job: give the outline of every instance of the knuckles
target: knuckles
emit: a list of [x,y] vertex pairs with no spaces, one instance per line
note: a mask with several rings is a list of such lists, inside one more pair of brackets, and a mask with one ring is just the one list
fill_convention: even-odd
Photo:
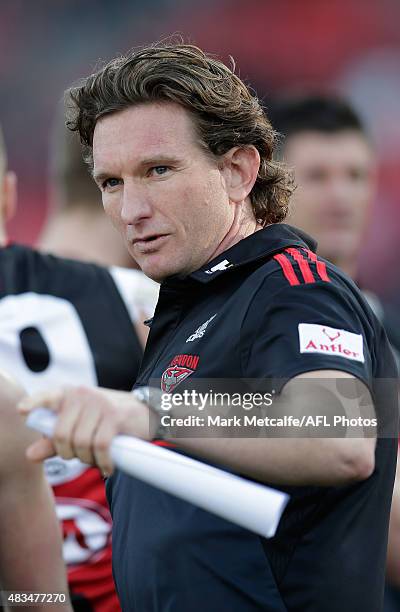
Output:
[[87,449],[91,447],[91,440],[89,439],[85,436],[79,435],[79,433],[78,433],[74,436],[73,443],[74,449],[81,450]]
[[[124,402],[124,396],[119,397],[118,392],[82,386],[65,388],[60,393],[57,410],[59,418],[53,436],[53,442],[60,455],[67,460],[75,456],[87,463],[93,463],[95,458],[99,466],[107,467],[108,472],[111,468],[109,449],[112,439],[123,427],[128,418],[128,412],[134,418],[134,411],[128,410]],[[71,411],[76,412],[72,422],[64,417]],[[92,419],[95,411],[98,416],[97,422]]]
[[108,451],[111,440],[110,438],[101,437],[94,440],[94,446],[96,451],[99,452],[103,453]]
[[64,444],[68,441],[68,437],[67,432],[66,432],[60,427],[56,427],[53,434],[53,440],[56,444],[60,445]]

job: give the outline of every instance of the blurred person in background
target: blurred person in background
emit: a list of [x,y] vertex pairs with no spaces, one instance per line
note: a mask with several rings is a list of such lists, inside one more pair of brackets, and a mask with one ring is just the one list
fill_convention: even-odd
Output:
[[[377,164],[372,144],[366,129],[356,111],[344,100],[336,96],[311,95],[272,102],[268,112],[274,127],[283,137],[280,149],[280,157],[293,168],[297,187],[292,198],[292,209],[289,221],[313,236],[318,241],[318,254],[344,269],[350,277],[357,281],[360,252],[365,239],[373,201],[376,194]],[[385,611],[400,611],[400,476],[398,468],[396,477],[389,533]],[[385,328],[399,364],[400,346],[400,320],[392,308],[371,291],[364,291],[365,297]]]
[[[284,137],[279,154],[294,169],[297,187],[292,198],[292,205],[289,221],[316,238],[319,254],[341,268],[352,278],[357,281],[360,252],[365,240],[373,201],[376,194],[377,166],[373,147],[362,121],[348,103],[334,96],[313,95],[272,102],[268,110],[273,126]],[[390,305],[383,303],[376,294],[366,291],[364,293],[375,313],[384,325],[392,345],[400,353],[400,331],[397,317]]]
[[[6,170],[4,144],[0,147],[4,168],[0,182],[3,196],[2,213],[0,219],[0,271],[3,281],[0,290],[0,368],[17,379],[29,392],[50,386],[80,384],[130,390],[136,379],[147,331],[142,321],[152,315],[159,287],[137,270],[114,267],[108,269],[92,264],[45,255],[33,249],[7,242],[6,226],[16,208],[16,177]],[[98,469],[89,468],[78,460],[68,461],[55,458],[46,462],[45,469],[47,477],[54,490],[57,514],[62,523],[64,542],[63,550],[68,569],[68,577],[74,610],[113,612],[120,609],[113,582],[111,563],[111,518],[106,500],[103,479]],[[65,162],[71,166],[83,164],[79,148],[71,147],[66,150]],[[115,249],[108,250],[108,241],[97,246],[99,255],[114,264]],[[69,235],[70,252],[83,250],[78,239],[78,231]],[[35,532],[36,536],[51,535],[51,526]],[[81,173],[89,185],[92,180],[89,174]],[[39,516],[30,518],[31,523],[39,522]],[[43,571],[36,558],[38,574]],[[61,228],[59,236],[61,242],[63,237]],[[80,184],[85,195],[84,183]],[[4,469],[11,469],[5,462]],[[35,474],[41,470],[35,466]]]
[[49,170],[50,180],[50,210],[39,239],[39,246],[42,250],[58,255],[108,266],[112,265],[132,268],[137,266],[120,239],[119,235],[103,211],[100,191],[91,177],[87,165],[83,162],[81,147],[78,137],[66,128],[64,109],[61,104],[57,110],[51,141]]
[[[54,501],[42,467],[31,463],[25,457],[25,449],[38,436],[33,432],[28,431],[20,417],[15,410],[15,403],[25,393],[0,367],[0,568],[0,586],[5,591],[29,591],[39,593],[63,593],[66,597],[65,603],[52,604],[56,610],[70,611],[70,606],[64,564],[62,558],[60,531],[54,509]],[[6,170],[6,160],[1,131],[0,133],[0,244],[3,249],[6,241],[4,222],[12,217],[15,209],[16,193],[16,176]],[[2,604],[8,609],[14,609],[13,601],[3,592],[3,603],[0,595],[0,610]],[[48,603],[35,606],[37,610],[48,610]],[[19,604],[18,609],[28,609],[28,606]]]

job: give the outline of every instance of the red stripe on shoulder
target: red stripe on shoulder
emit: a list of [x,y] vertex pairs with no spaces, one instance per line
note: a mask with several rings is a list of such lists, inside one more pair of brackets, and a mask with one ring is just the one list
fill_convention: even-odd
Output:
[[286,278],[291,285],[299,285],[300,283],[297,277],[293,267],[291,263],[287,257],[281,253],[277,253],[273,258],[279,263]]
[[328,277],[326,266],[324,262],[320,261],[315,253],[307,249],[304,249],[308,255],[308,256],[312,262],[313,261],[316,265],[316,269],[321,279],[327,282],[331,282],[329,276]]
[[303,256],[300,251],[294,248],[288,248],[284,250],[289,253],[296,261],[299,265],[299,267],[305,282],[308,283],[312,283],[316,282],[308,261]]

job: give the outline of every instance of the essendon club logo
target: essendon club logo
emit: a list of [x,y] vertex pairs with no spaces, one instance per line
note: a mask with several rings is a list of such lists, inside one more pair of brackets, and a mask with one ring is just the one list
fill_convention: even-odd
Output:
[[301,353],[318,353],[340,357],[364,363],[363,340],[363,335],[341,329],[338,329],[316,324],[300,323],[298,326],[300,350]]
[[181,354],[175,356],[171,361],[169,365],[163,373],[161,379],[161,390],[170,394],[176,387],[193,373],[197,369],[200,357],[197,355]]

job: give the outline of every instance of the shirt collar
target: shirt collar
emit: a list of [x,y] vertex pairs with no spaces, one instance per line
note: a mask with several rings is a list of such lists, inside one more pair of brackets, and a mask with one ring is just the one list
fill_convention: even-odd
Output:
[[295,246],[304,247],[316,252],[317,243],[312,238],[300,230],[287,224],[278,223],[268,226],[254,233],[240,241],[188,276],[193,279],[202,283],[207,283],[218,277],[228,271],[260,259],[268,258],[288,247]]

